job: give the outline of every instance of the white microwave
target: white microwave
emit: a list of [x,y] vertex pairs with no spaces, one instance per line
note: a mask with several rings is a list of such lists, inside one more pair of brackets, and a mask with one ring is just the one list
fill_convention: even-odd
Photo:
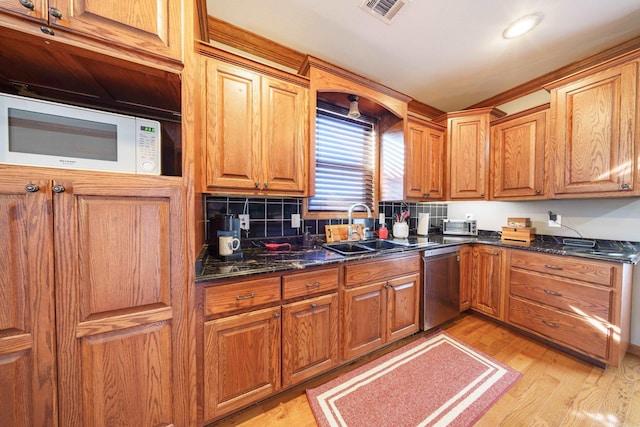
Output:
[[150,120],[46,101],[5,94],[0,94],[0,163],[18,165],[47,167],[157,175],[161,174],[161,130],[159,122]]

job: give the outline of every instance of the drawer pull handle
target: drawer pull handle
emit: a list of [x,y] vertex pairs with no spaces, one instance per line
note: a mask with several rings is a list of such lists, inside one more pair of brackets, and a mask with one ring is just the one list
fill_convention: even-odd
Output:
[[250,293],[249,295],[240,296],[236,296],[236,300],[242,300],[251,299],[255,297],[255,295],[254,293]]
[[562,267],[558,266],[551,265],[547,264],[544,264],[544,267],[549,269],[556,270],[562,270]]
[[313,283],[308,283],[307,282],[306,287],[310,288],[311,287],[319,287],[321,282],[317,281]]
[[552,328],[554,328],[556,329],[560,327],[559,324],[551,322],[545,321],[547,320],[542,320],[542,323]]
[[554,296],[558,296],[558,297],[562,296],[562,294],[551,290],[545,289],[544,288],[544,292],[550,295]]

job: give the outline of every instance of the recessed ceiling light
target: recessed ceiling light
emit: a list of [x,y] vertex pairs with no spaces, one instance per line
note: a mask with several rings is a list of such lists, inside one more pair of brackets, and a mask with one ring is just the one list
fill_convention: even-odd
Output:
[[541,22],[543,15],[540,13],[534,13],[522,17],[518,19],[513,22],[504,30],[503,35],[504,38],[507,39],[515,38],[524,34],[531,30]]

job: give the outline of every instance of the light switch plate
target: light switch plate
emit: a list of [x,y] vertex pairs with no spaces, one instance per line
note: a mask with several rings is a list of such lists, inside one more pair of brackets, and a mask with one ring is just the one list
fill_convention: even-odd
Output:
[[300,214],[292,214],[291,217],[291,227],[294,228],[300,228]]

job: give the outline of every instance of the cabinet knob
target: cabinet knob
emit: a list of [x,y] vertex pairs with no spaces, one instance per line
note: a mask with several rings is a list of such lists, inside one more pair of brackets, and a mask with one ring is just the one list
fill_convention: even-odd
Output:
[[55,35],[54,31],[49,27],[47,26],[41,26],[40,29],[44,34],[51,35],[51,36]]
[[499,254],[499,252],[498,251],[494,251],[493,254],[493,256],[498,256]]
[[39,186],[34,184],[28,184],[24,187],[27,192],[31,193],[38,192],[39,190]]
[[53,186],[52,190],[56,193],[62,193],[66,191],[65,187],[62,185],[57,184]]
[[62,14],[58,9],[51,7],[48,10],[49,14],[55,18],[58,19],[62,19]]
[[630,184],[626,183],[622,183],[624,184],[621,184],[620,188],[623,190],[630,190]]
[[254,184],[255,188],[259,188],[260,185],[259,182],[254,182]]
[[481,193],[480,195],[481,197],[485,197],[485,193]]
[[275,317],[276,319],[280,317],[280,313],[278,312],[277,311],[274,315],[274,319]]
[[19,0],[20,4],[26,8],[29,9],[33,11],[35,8],[35,6],[33,2],[29,0]]
[[263,184],[264,188],[266,188],[268,187],[268,182],[264,182],[264,186]]
[[430,197],[430,193],[424,193],[424,197],[426,198]]
[[312,309],[314,309],[318,306],[317,305],[316,303],[312,303],[311,306]]
[[535,189],[535,194],[538,195],[539,195],[543,192],[541,190],[537,189],[536,191]]

